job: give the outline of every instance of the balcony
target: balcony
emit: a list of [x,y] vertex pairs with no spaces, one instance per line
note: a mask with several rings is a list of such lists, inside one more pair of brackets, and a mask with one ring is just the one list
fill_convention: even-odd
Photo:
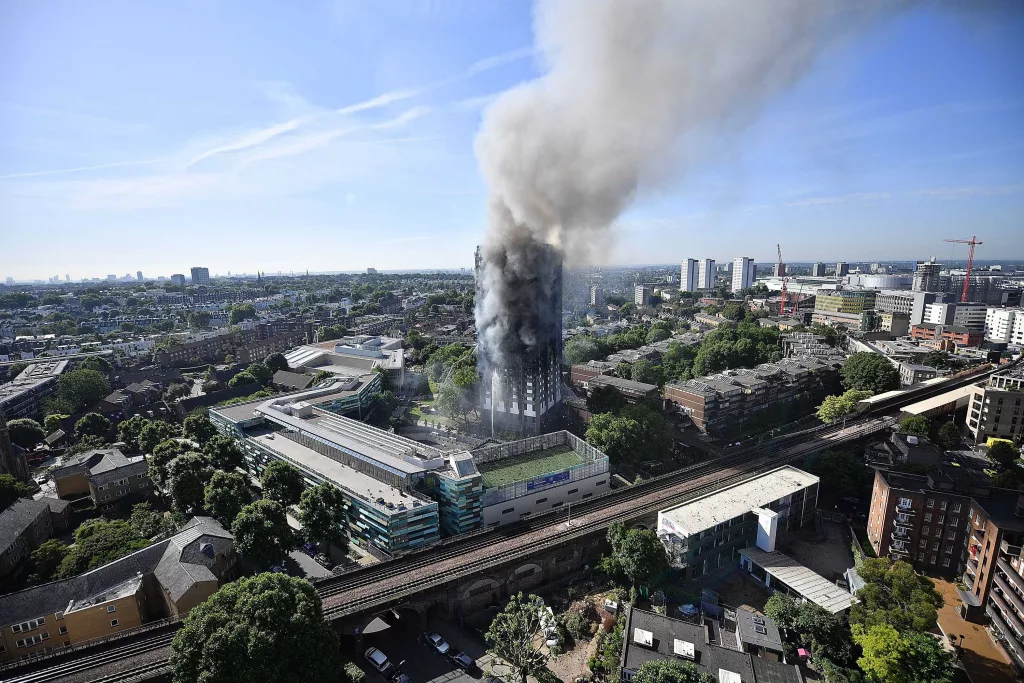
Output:
[[900,556],[896,559],[910,558],[910,550],[906,547],[899,547],[891,545],[889,549],[889,554],[892,556]]
[[1002,594],[1002,598],[1014,608],[1019,614],[1024,615],[1024,600],[1014,590],[1000,572],[994,573],[994,582]]
[[[1002,613],[1000,615],[1006,623],[1010,625],[1012,632],[1019,634],[1018,637],[1024,638],[1024,623],[1013,611],[1006,600],[996,592],[992,591],[989,595],[990,602]],[[1010,632],[1005,634],[1009,636]]]
[[961,578],[967,587],[968,591],[972,591],[974,587],[974,574],[969,572],[965,571]]
[[1004,560],[1000,558],[997,561],[997,569],[1003,573],[1006,581],[1024,593],[1024,577],[1022,577],[1014,571],[1012,567]]
[[909,514],[915,514],[916,512],[913,508],[912,502],[909,504],[905,504],[898,502],[895,507],[898,513]]
[[971,528],[971,538],[977,539],[980,543],[984,538],[985,534],[985,530],[983,527]]
[[998,632],[997,637],[1009,651],[1018,664],[1024,667],[1024,644],[1015,638],[1015,634],[1008,626],[996,609],[991,605],[986,608],[986,613],[992,620],[992,622]]
[[968,558],[966,567],[966,571],[973,576],[975,576],[977,572],[978,562],[974,557]]
[[908,542],[910,539],[910,535],[909,530],[904,528],[896,527],[891,533],[891,540],[897,541]]
[[1003,539],[1000,543],[999,549],[1001,554],[1005,555],[1012,559],[1015,558],[1020,557],[1023,545],[1010,543],[1007,539]]

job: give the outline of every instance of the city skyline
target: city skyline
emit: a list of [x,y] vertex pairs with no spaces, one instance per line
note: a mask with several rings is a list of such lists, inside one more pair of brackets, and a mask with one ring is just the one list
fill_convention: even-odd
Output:
[[[70,274],[136,272],[185,273],[198,249],[217,254],[215,272],[359,271],[371,264],[381,270],[467,269],[484,232],[486,192],[472,151],[481,111],[498,94],[543,73],[526,4],[410,4],[377,9],[341,2],[286,11],[273,5],[197,7],[186,13],[135,4],[11,6],[0,10],[11,35],[4,45],[0,105],[0,193],[0,276],[29,281]],[[787,261],[964,260],[963,250],[941,240],[975,234],[984,242],[977,257],[1024,259],[1019,219],[1024,207],[1022,76],[1012,65],[1024,62],[1024,18],[1013,12],[996,22],[920,7],[891,17],[826,52],[805,78],[767,104],[764,112],[737,135],[710,134],[701,165],[681,170],[669,184],[644,188],[618,223],[616,243],[597,264],[635,265],[709,253],[724,261],[742,251],[770,263],[779,241]],[[49,245],[45,264],[27,257],[42,239]]]

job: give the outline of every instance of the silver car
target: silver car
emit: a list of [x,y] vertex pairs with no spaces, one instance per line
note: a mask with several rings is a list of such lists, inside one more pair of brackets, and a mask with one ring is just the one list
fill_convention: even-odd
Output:
[[435,649],[438,653],[443,655],[448,653],[450,648],[449,644],[444,639],[440,634],[433,632],[424,634],[424,638],[427,644]]

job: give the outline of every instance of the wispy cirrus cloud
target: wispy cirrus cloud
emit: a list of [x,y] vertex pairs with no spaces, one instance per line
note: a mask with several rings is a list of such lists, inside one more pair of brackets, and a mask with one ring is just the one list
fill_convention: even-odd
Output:
[[166,161],[166,159],[152,159],[148,160],[128,161],[70,168],[0,175],[0,180],[26,178],[53,175],[67,174],[122,167],[148,165],[157,164]]
[[797,208],[831,206],[860,202],[873,202],[890,200],[923,198],[953,200],[1009,195],[1024,193],[1024,184],[1012,184],[993,186],[956,186],[925,188],[903,191],[884,191],[862,192],[836,196],[824,196],[810,197],[799,200],[782,202],[779,206],[790,208]]

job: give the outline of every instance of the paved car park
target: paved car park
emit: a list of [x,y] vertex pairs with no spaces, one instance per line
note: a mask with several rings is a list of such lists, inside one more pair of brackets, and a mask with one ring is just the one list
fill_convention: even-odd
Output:
[[[408,676],[412,683],[475,683],[483,678],[490,658],[486,653],[486,646],[475,638],[468,636],[457,627],[442,621],[436,621],[428,626],[428,630],[439,634],[449,643],[451,655],[464,652],[477,662],[478,668],[472,672],[467,672],[457,666],[448,656],[441,654],[434,648],[423,641],[423,632],[418,629],[418,623],[408,623],[393,612],[371,622],[363,633],[363,651],[374,646],[386,655],[392,666]],[[353,654],[354,662],[367,672],[368,678],[375,683],[380,683],[394,671],[382,675],[374,669],[361,653]]]

